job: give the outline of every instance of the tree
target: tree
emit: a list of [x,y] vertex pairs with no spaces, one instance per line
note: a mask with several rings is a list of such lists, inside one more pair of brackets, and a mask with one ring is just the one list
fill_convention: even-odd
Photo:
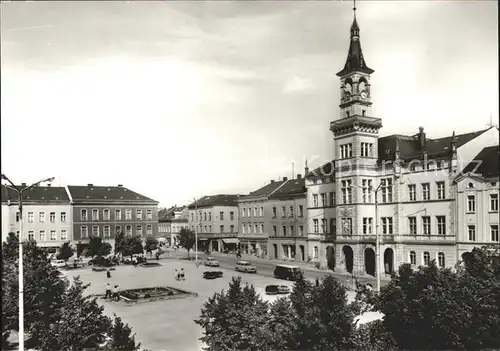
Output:
[[195,233],[191,230],[187,228],[184,227],[180,229],[179,236],[179,245],[184,248],[188,251],[188,257],[190,257],[190,250],[194,248],[193,247],[195,244]]
[[144,244],[146,253],[150,253],[158,248],[158,242],[156,238],[151,236],[150,236],[146,238],[145,245]]
[[59,260],[63,260],[67,262],[68,259],[73,256],[74,252],[71,246],[69,240],[68,242],[64,242],[59,249],[57,256],[58,261]]
[[136,343],[135,338],[135,334],[132,334],[132,329],[127,325],[129,324],[124,324],[121,318],[114,315],[114,319],[113,324],[111,328],[109,336],[110,340],[104,348],[105,351],[116,351],[114,350],[132,351],[139,350],[142,343]]
[[474,248],[471,254],[462,265],[454,269],[438,269],[433,261],[429,267],[420,267],[414,272],[409,264],[403,264],[387,286],[382,289],[379,297],[374,299],[374,309],[384,313],[383,325],[393,338],[399,348],[408,350],[423,349],[484,349],[500,347],[500,279],[500,266],[498,248],[485,248]]
[[124,248],[125,236],[123,231],[120,231],[115,237],[115,253],[123,255]]
[[142,240],[140,236],[135,236],[133,237],[126,237],[123,242],[123,250],[122,252],[123,256],[131,256],[135,254],[142,254],[143,252],[143,247]]
[[89,245],[86,250],[85,252],[85,256],[94,258],[95,257],[102,257],[106,256],[110,254],[112,248],[110,244],[102,241],[102,238],[94,236],[91,236],[89,240]]

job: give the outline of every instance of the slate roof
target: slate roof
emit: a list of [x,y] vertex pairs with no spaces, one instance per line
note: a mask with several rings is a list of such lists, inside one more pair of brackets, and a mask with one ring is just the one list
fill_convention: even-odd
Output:
[[151,202],[158,203],[158,202],[150,198],[135,192],[122,186],[102,186],[89,185],[85,186],[67,186],[74,202],[103,201],[123,201],[128,202],[132,201],[143,202]]
[[[32,202],[49,203],[69,203],[70,199],[64,187],[41,186],[37,186],[23,192],[23,202],[26,203]],[[1,185],[1,201],[6,202],[9,200],[13,202],[18,202],[18,193],[14,190],[6,186]],[[18,187],[22,187],[20,184]]]
[[185,206],[177,207],[173,206],[173,207],[167,209],[167,208],[160,209],[158,213],[158,218],[159,222],[181,221],[187,220],[187,216],[184,220],[181,216],[181,218],[175,218],[175,212],[181,212],[187,207]]
[[[379,160],[395,160],[396,145],[399,143],[400,159],[405,160],[409,160],[413,158],[421,158],[423,154],[418,138],[418,134],[412,136],[398,135],[392,135],[384,137],[378,139],[378,156]],[[425,144],[425,148],[428,158],[434,158],[445,157],[451,155],[452,136],[434,139],[426,138]],[[457,135],[455,135],[456,145],[457,148],[474,139],[484,133],[488,129],[479,131]]]
[[272,194],[269,197],[269,199],[277,199],[285,197],[298,195],[302,195],[306,192],[305,179],[301,178],[302,179],[295,179],[287,180],[285,184]]
[[315,169],[307,174],[306,173],[306,178],[317,177],[334,177],[333,167],[334,165],[334,160],[332,160]]
[[229,194],[231,195],[225,194],[219,194],[217,195],[203,196],[203,197],[190,204],[188,207],[189,209],[193,209],[196,207],[201,208],[201,207],[224,206],[238,206],[237,201],[240,195]]
[[500,149],[498,145],[494,146],[488,147],[482,149],[476,157],[466,166],[462,172],[464,174],[471,172],[482,175],[485,178],[498,178],[500,175]]
[[348,54],[344,68],[336,75],[340,77],[345,75],[351,72],[357,71],[362,72],[369,74],[373,73],[375,71],[368,67],[364,59],[361,47],[359,36],[359,27],[355,17],[353,23],[351,27],[351,36],[349,49]]
[[248,195],[242,196],[241,195],[240,199],[251,198],[255,197],[268,196],[270,195],[286,182],[286,181],[281,180],[283,181],[273,181],[263,187],[260,188],[254,191],[249,193]]

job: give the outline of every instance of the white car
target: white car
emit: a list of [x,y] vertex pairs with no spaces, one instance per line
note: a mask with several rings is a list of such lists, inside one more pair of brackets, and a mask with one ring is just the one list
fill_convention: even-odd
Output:
[[58,268],[65,267],[66,265],[66,261],[62,260],[53,260],[51,263],[53,266]]
[[213,267],[219,267],[219,265],[218,261],[211,257],[209,257],[204,261],[204,265],[206,266]]
[[238,271],[248,273],[257,273],[257,271],[255,267],[251,265],[251,263],[247,261],[237,261],[236,264],[235,270]]

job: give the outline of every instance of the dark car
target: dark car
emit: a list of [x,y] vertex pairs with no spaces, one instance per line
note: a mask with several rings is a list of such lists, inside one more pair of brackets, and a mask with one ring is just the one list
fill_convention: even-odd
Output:
[[279,293],[279,289],[278,285],[268,285],[267,287],[266,285],[265,291],[267,295],[275,295]]
[[115,265],[110,259],[102,257],[96,257],[96,258],[89,261],[88,264],[91,265],[105,267],[111,267]]
[[302,276],[302,273],[300,269],[296,266],[281,264],[280,265],[276,265],[274,272],[274,276],[275,278],[288,280],[294,281],[298,279]]
[[203,278],[206,279],[215,279],[223,276],[223,272],[221,271],[205,271],[203,274]]

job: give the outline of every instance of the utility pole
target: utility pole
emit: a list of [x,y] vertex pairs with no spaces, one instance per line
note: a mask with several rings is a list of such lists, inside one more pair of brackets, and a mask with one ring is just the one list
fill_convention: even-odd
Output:
[[195,260],[197,267],[198,265],[198,217],[197,206],[197,202],[196,198],[194,198],[195,204]]
[[381,182],[375,190],[372,186],[372,190],[374,190],[375,202],[375,225],[376,247],[376,260],[375,264],[376,276],[376,288],[377,292],[380,292],[380,249],[379,226],[379,220],[378,211],[379,213],[378,204],[378,193],[382,184]]

